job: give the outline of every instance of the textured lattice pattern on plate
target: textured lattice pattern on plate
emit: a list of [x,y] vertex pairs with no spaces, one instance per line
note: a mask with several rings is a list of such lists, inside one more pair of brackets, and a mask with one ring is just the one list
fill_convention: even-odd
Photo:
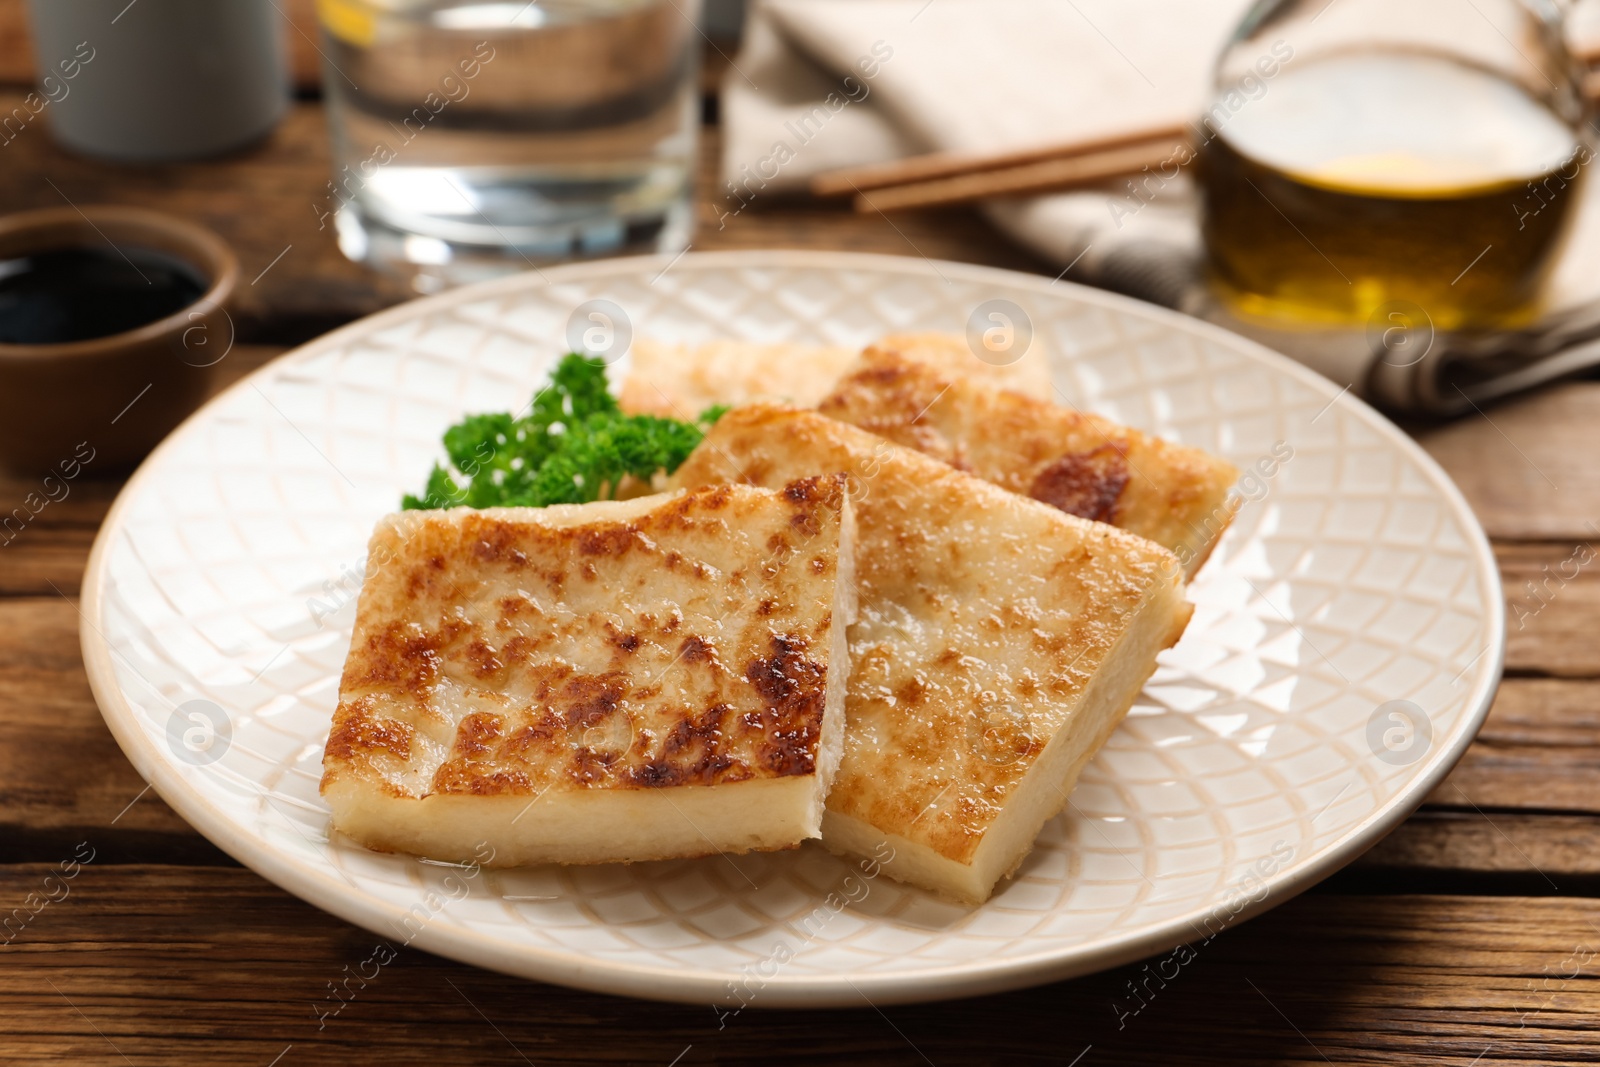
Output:
[[[1184,924],[1224,902],[1256,861],[1291,848],[1290,878],[1360,839],[1474,729],[1497,653],[1498,591],[1477,530],[1439,474],[1391,427],[1324,384],[1238,340],[1114,298],[951,265],[779,254],[686,258],[673,266],[625,264],[563,272],[554,286],[532,276],[409,306],[305,349],[230,392],[182,432],[137,479],[107,532],[92,624],[107,644],[118,690],[106,713],[139,766],[189,819],[257,868],[321,904],[401,940],[530,975],[661,996],[711,998],[733,983],[762,1003],[917,997],[1082,970],[1192,936]],[[438,866],[329,841],[316,783],[369,530],[436,458],[440,430],[461,413],[522,404],[560,350],[572,308],[598,296],[623,306],[639,333],[670,340],[737,338],[855,343],[901,328],[961,330],[973,305],[1000,296],[1026,307],[1066,400],[1250,465],[1293,448],[1192,587],[1196,618],[1016,878],[982,909],[966,911],[881,879],[867,880],[814,845],[793,853],[587,869],[486,872],[452,883]],[[1425,708],[1434,729],[1430,756],[1406,767],[1375,760],[1365,735],[1374,708],[1403,697]],[[165,737],[173,707],[199,697],[225,708],[233,736],[221,760],[201,766],[175,759]]]

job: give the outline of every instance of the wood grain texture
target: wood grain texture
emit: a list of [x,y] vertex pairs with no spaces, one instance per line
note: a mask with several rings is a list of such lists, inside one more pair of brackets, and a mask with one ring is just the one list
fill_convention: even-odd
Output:
[[1600,539],[1600,465],[1594,462],[1595,448],[1600,442],[1600,382],[1576,381],[1557,385],[1442,425],[1417,429],[1417,439],[1453,477],[1491,537],[1512,540]]
[[[49,592],[41,596],[0,598],[0,826],[39,831],[118,828],[189,836],[194,832],[151,793],[123,812],[145,784],[113,742],[90,692],[78,649],[79,617],[75,600]],[[1560,860],[1555,869],[1588,872],[1600,859],[1600,791],[1593,785],[1600,774],[1600,681],[1511,678],[1504,683],[1484,729],[1454,773],[1428,799],[1433,808],[1500,817],[1506,812],[1567,812],[1595,817],[1595,822],[1552,824],[1549,843],[1523,846],[1556,855],[1582,847],[1594,854],[1590,861]],[[1454,828],[1434,829],[1441,841],[1434,853],[1424,846],[1390,854],[1383,863],[1453,867],[1456,861],[1435,863],[1434,856],[1460,851],[1460,836]],[[1522,833],[1543,833],[1536,819]],[[1573,836],[1584,825],[1594,831],[1585,838]]]
[[[1573,557],[1575,544],[1503,544],[1497,549],[1512,607],[1508,665],[1516,672],[1550,677],[1513,677],[1504,682],[1483,732],[1455,771],[1429,798],[1429,807],[1357,865],[1357,869],[1395,872],[1537,873],[1557,881],[1599,876],[1600,792],[1594,786],[1600,767],[1600,654],[1590,636],[1600,615],[1600,586],[1589,568],[1579,567],[1574,580],[1560,583],[1544,578]],[[0,827],[29,834],[29,856],[72,834],[94,831],[133,835],[130,855],[167,855],[205,847],[187,825],[152,793],[127,806],[145,787],[107,732],[87,687],[77,649],[76,594],[92,536],[121,483],[113,479],[85,479],[0,552]],[[221,366],[219,389],[283,351],[278,347],[239,346]],[[0,492],[20,498],[24,483],[0,480]]]
[[[88,477],[75,483],[68,498],[52,504],[0,552],[0,719],[0,824],[33,832],[117,826],[123,832],[193,837],[193,832],[153,794],[118,816],[144,784],[115,746],[88,691],[77,649],[76,597],[92,537],[122,482]],[[1453,774],[1428,799],[1439,812],[1545,812],[1600,813],[1600,672],[1600,646],[1591,638],[1600,615],[1600,570],[1577,564],[1579,543],[1513,543],[1496,548],[1511,609],[1507,667],[1518,673],[1550,677],[1512,677],[1502,687],[1484,730]],[[1517,849],[1482,827],[1465,834],[1460,822],[1437,821],[1408,826],[1370,861],[1385,869],[1507,870]],[[1563,871],[1589,870],[1574,854],[1586,848],[1600,856],[1600,832],[1586,837],[1587,823],[1545,824],[1517,824],[1529,840],[1516,845],[1546,857],[1532,866]],[[219,366],[218,390],[282,353],[279,347],[238,345]],[[20,499],[31,487],[24,480],[0,478],[0,502]],[[1493,428],[1479,422],[1472,432],[1492,435]]]
[[[275,132],[261,144],[226,157],[194,163],[130,167],[83,159],[57,148],[46,129],[31,125],[5,147],[0,176],[0,200],[8,210],[106,202],[139,205],[188,217],[216,229],[238,253],[247,284],[241,285],[234,317],[243,341],[294,344],[414,295],[396,281],[384,279],[345,259],[336,245],[332,226],[320,217],[326,209],[330,168],[325,112],[318,103],[297,103]],[[1042,272],[1048,264],[1004,240],[974,211],[910,212],[894,217],[859,218],[845,205],[754,199],[743,210],[719,197],[715,167],[721,143],[716,127],[703,129],[694,248],[701,250],[800,247],[873,252],[958,260]],[[9,111],[22,94],[0,92],[0,114]]]
[[32,85],[35,67],[26,5],[28,0],[0,0],[0,85],[21,86]]
[[1571,677],[1594,677],[1600,674],[1600,587],[1600,560],[1585,542],[1566,544],[1501,544],[1494,546],[1508,603],[1506,669]]
[[[1159,960],[1025,992],[946,1004],[801,1014],[748,1009],[719,1026],[712,1009],[644,1004],[521,982],[406,949],[332,1016],[329,986],[370,956],[377,938],[292,898],[218,853],[155,795],[118,750],[92,700],[79,653],[76,598],[89,543],[122,481],[90,473],[0,552],[0,1005],[0,1063],[259,1064],[349,1063],[802,1064],[1446,1064],[1455,1065],[1600,1063],[1600,724],[1600,587],[1591,564],[1561,571],[1600,522],[1600,383],[1572,382],[1446,425],[1414,428],[1421,441],[1456,478],[1493,537],[1512,609],[1507,678],[1478,740],[1421,811],[1325,887],[1200,947],[1194,960],[1163,980]],[[238,320],[243,344],[220,367],[226,382],[297,342],[409,295],[343,259],[313,208],[330,171],[323,110],[304,100],[266,143],[226,159],[174,167],[119,168],[71,158],[34,128],[0,151],[0,201],[10,210],[63,203],[46,176],[72,201],[140,203],[208,222],[239,251],[247,282],[290,245],[283,259],[243,293]],[[1055,273],[996,234],[977,214],[960,210],[858,218],[845,206],[759,198],[739,213],[716,196],[717,130],[703,138],[695,248],[824,247],[950,259]],[[26,81],[20,17],[23,0],[0,0],[0,83]],[[96,852],[61,899],[36,912],[27,902],[83,841]],[[32,489],[25,481],[0,477],[0,509]],[[303,86],[313,80],[315,62],[302,55]],[[0,110],[21,94],[0,91]]]
[[79,649],[79,617],[76,601],[52,594],[43,597],[0,599],[0,770],[0,836],[8,826],[33,831],[84,827],[191,834],[192,830],[154,795],[141,796],[146,784],[128,762],[101,719],[88,684]]
[[[289,51],[292,84],[299,95],[312,96],[320,92],[322,69],[319,32],[314,0],[272,0],[286,18],[285,40]],[[0,86],[27,86],[33,83],[36,68],[29,29],[27,0],[0,0]],[[715,93],[729,65],[729,59],[737,50],[737,42],[707,39],[702,58],[701,87],[707,93]]]
[[[45,506],[12,540],[0,546],[0,833],[26,831],[34,840],[57,829],[64,835],[82,828],[113,829],[136,837],[158,833],[193,839],[195,832],[152,793],[125,758],[98,715],[79,652],[79,618],[76,601],[92,540],[124,480],[119,477],[95,477],[92,470],[68,485],[68,495]],[[285,351],[279,347],[236,345],[218,365],[212,388],[219,392]],[[35,487],[28,479],[0,475],[0,507],[7,511]]]
[[[23,86],[32,84],[36,67],[29,30],[26,0],[0,0],[0,85]],[[320,83],[320,57],[314,44],[316,33],[315,0],[273,0],[290,21],[285,38],[290,54],[292,80],[298,91],[314,91]]]
[[1385,872],[1412,877],[1423,871],[1465,875],[1526,875],[1522,882],[1528,892],[1594,895],[1600,888],[1600,851],[1594,844],[1600,837],[1600,817],[1593,815],[1562,815],[1496,810],[1472,806],[1449,810],[1425,808],[1358,860],[1355,873]]
[[[1600,684],[1593,680],[1510,678],[1503,682],[1482,730],[1453,772],[1430,796],[1428,802],[1437,806],[1505,810],[1516,809],[1600,813]],[[1600,848],[1595,848],[1594,862],[1600,865]]]
[[[1508,606],[1507,670],[1570,677],[1600,677],[1600,643],[1593,639],[1600,618],[1600,556],[1589,565],[1580,565],[1582,544],[1500,544],[1495,547]],[[95,530],[122,485],[119,479],[85,477],[70,486],[67,498],[47,506],[0,548],[0,595],[36,595],[56,590],[75,593]],[[0,505],[8,512],[37,487],[25,478],[0,477]],[[1563,566],[1577,575],[1572,580],[1562,580]]]
[[[1433,1064],[1594,1062],[1592,1022],[1600,1007],[1600,901],[1566,899],[1308,896],[1196,946],[1184,963],[1165,957],[1087,978],[1012,994],[939,1004],[801,1013],[760,1011],[759,1003],[722,1019],[711,1008],[640,1003],[545,986],[453,964],[339,922],[240,870],[109,866],[91,862],[63,881],[52,863],[0,869],[0,905],[8,912],[48,885],[58,900],[33,913],[0,950],[0,1061],[156,1064],[280,1063],[507,1064],[850,1064],[935,1065],[1066,1064],[1092,1046],[1083,1064]],[[329,986],[359,972],[381,940],[399,955],[384,967],[369,966],[332,1001]]]
[[[125,480],[121,475],[95,468],[91,462],[80,477],[64,485],[65,495],[44,504],[35,514],[25,508],[26,524],[18,527],[16,509],[33,494],[35,500],[41,500],[39,481],[0,472],[0,515],[13,517],[12,526],[0,532],[0,596],[68,594],[75,597],[95,534]],[[217,365],[211,387],[215,394],[284,352],[282,347],[235,345]]]
[[[129,204],[170,212],[210,226],[230,244],[240,259],[243,279],[233,313],[242,340],[279,337],[295,342],[405,298],[409,294],[396,283],[384,281],[339,254],[331,225],[318,220],[330,175],[326,129],[320,105],[298,102],[271,136],[257,145],[223,157],[195,163],[124,166],[79,157],[62,150],[36,121],[3,148],[6,166],[0,169],[0,201],[12,209],[107,203]],[[0,92],[0,111],[9,111],[18,94]]]

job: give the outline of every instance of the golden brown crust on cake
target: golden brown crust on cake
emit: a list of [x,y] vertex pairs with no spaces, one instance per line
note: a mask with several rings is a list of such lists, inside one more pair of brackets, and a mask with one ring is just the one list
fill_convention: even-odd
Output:
[[831,592],[846,507],[846,484],[841,474],[796,479],[777,494],[731,485],[600,508],[593,521],[565,523],[579,508],[402,513],[380,524],[369,547],[369,567],[325,757],[324,786],[349,775],[397,796],[537,794],[545,790],[651,789],[809,775],[817,771],[832,627]]
[[639,337],[630,351],[632,367],[620,390],[619,403],[624,411],[690,420],[713,405],[735,405],[761,399],[812,405],[856,355],[855,347],[719,340],[697,345],[671,345]]
[[[852,665],[844,759],[827,803],[829,811],[929,849],[944,860],[968,864],[1054,738],[1086,727],[1098,739],[1104,727],[1083,721],[1085,694],[1108,669],[1125,672],[1127,702],[1154,666],[1154,650],[1176,642],[1188,617],[1178,563],[1168,551],[1122,530],[1072,517],[984,482],[918,452],[807,410],[758,403],[728,412],[674,476],[674,484],[696,486],[732,481],[778,486],[804,470],[840,470],[850,475],[859,531],[856,567],[861,609],[850,635]],[[1118,659],[1135,617],[1147,612],[1151,649],[1130,665]],[[1028,833],[1000,872],[1019,861],[1033,837]],[[1127,710],[1124,702],[1098,714],[1114,722]],[[1047,784],[1051,790],[1071,788],[1065,778]]]
[[1109,523],[1150,539],[1177,553],[1191,575],[1202,563],[1233,517],[1228,491],[1239,474],[1233,466],[1194,448],[1171,444],[1109,420],[1013,393],[912,357],[890,344],[869,347],[819,406],[820,412],[911,448],[1008,489],[1083,518]]
[[[620,390],[619,403],[624,411],[690,420],[712,405],[736,406],[759,401],[780,402],[813,407],[854,361],[859,351],[855,347],[720,340],[698,345],[668,345],[642,337],[634,342],[631,356],[632,368]],[[937,333],[907,333],[887,336],[876,347],[892,349],[948,373],[957,373],[1043,400],[1051,399],[1048,359],[1037,345],[1015,363],[996,366],[974,357],[963,336]]]
[[[893,352],[902,358],[928,366],[943,375],[955,375],[1047,403],[1052,399],[1053,391],[1048,356],[1042,343],[1036,341],[1014,362],[992,363],[975,355],[966,337],[958,334],[935,332],[908,332],[887,335],[868,347],[867,351]],[[850,373],[847,367],[841,374]]]

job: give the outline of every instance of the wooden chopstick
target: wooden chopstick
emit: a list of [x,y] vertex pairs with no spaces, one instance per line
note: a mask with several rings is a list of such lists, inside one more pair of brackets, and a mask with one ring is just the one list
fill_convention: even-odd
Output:
[[[1192,149],[1193,128],[1186,124],[1174,124],[1121,135],[986,155],[942,152],[823,173],[810,180],[810,191],[820,197],[854,195],[854,208],[861,212],[887,211],[958,204],[997,196],[1022,195],[1079,188],[1175,161],[1186,163],[1185,147]],[[1590,100],[1600,99],[1600,72],[1591,72],[1582,87]],[[1590,67],[1600,62],[1599,47],[1580,53],[1577,58]]]
[[821,197],[850,195],[875,189],[1017,167],[1056,159],[1081,157],[1149,142],[1187,140],[1190,135],[1187,125],[1177,124],[1118,135],[991,154],[941,152],[818,174],[810,183],[811,193]]
[[1113,137],[989,155],[939,153],[817,175],[810,185],[818,196],[855,195],[856,210],[883,211],[958,203],[999,195],[1015,195],[1088,185],[1166,162],[1188,144],[1191,134],[1187,126],[1171,126]]
[[857,212],[875,212],[954,205],[998,196],[1023,195],[1085,187],[1172,161],[1186,163],[1188,156],[1179,157],[1188,142],[1180,140],[1146,142],[1084,156],[1054,159],[1020,166],[882,188],[857,194],[852,204]]

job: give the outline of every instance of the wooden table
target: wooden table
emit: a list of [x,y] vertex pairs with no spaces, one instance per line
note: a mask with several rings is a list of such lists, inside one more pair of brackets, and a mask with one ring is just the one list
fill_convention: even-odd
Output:
[[[1265,916],[1222,935],[1136,1015],[1117,1017],[1140,966],[1012,994],[945,1004],[803,1013],[748,1010],[720,1029],[712,1009],[652,1004],[536,985],[407,950],[337,1016],[320,1025],[313,1007],[376,939],[276,889],[211,846],[145,787],[103,726],[80,661],[76,599],[88,547],[121,482],[83,479],[0,553],[0,919],[38,893],[61,862],[93,854],[66,896],[0,936],[0,1062],[208,1064],[416,1063],[867,1064],[1099,1064],[1388,1063],[1424,1064],[1589,1063],[1600,1061],[1600,592],[1593,566],[1538,604],[1523,588],[1600,531],[1600,383],[1579,380],[1449,425],[1415,428],[1420,440],[1458,480],[1494,541],[1513,611],[1506,679],[1481,737],[1421,811],[1351,868]],[[34,127],[0,150],[0,202],[6,209],[108,201],[153,206],[206,221],[239,250],[246,276],[240,345],[222,366],[230,381],[304,339],[405,296],[342,259],[311,208],[329,173],[323,110],[308,93],[266,145],[217,162],[130,170],[94,164],[61,153]],[[1052,270],[963,211],[886,219],[803,203],[762,203],[718,228],[711,193],[716,125],[707,126],[698,248],[808,247],[925,255],[1030,270]],[[0,510],[8,510],[33,488],[24,480],[0,477]],[[0,86],[0,115],[17,104],[23,89]],[[0,49],[0,83],[21,68]],[[0,4],[0,28],[15,14],[11,0]]]

